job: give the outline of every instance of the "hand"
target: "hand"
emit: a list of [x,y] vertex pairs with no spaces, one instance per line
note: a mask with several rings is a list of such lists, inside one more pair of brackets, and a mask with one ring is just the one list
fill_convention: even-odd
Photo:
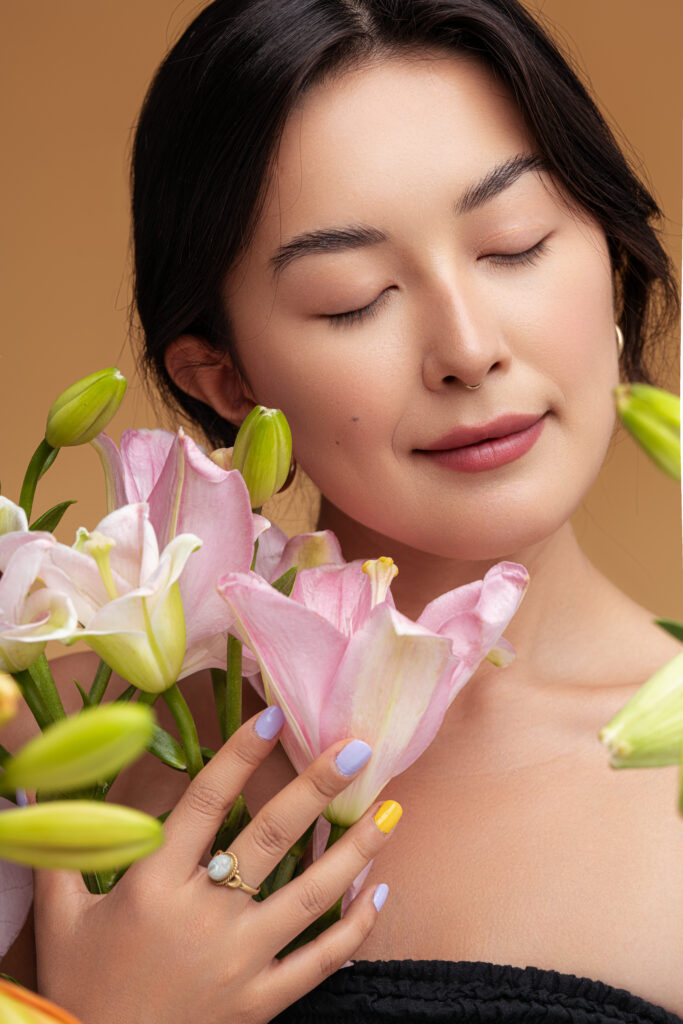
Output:
[[[199,863],[232,804],[255,769],[273,749],[277,738],[262,739],[255,727],[259,720],[281,728],[278,712],[268,708],[239,729],[192,782],[165,823],[165,846],[131,867],[110,894],[90,895],[77,872],[36,871],[36,933],[39,987],[43,993],[81,1018],[84,1024],[186,1024],[190,1019],[202,1024],[256,1024],[270,1020],[344,964],[372,930],[377,917],[372,887],[357,895],[345,916],[313,941],[278,961],[276,954],[342,896],[355,877],[382,848],[387,837],[373,821],[372,809],[318,860],[267,900],[259,902],[241,890],[215,886]],[[232,844],[243,880],[256,888],[326,806],[357,774],[343,775],[334,760],[350,741],[333,744],[307,770],[268,802]]]

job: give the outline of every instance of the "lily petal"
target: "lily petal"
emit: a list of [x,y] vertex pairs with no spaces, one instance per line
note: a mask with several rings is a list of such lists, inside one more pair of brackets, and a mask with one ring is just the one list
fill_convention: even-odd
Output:
[[[0,958],[3,958],[20,932],[27,917],[33,900],[33,881],[32,872],[29,867],[0,859]],[[0,813],[15,806],[9,801],[0,797]]]
[[[363,560],[357,560],[343,565],[324,565],[298,573],[291,596],[292,600],[315,610],[329,621],[343,634],[351,635],[366,621],[372,610],[372,586],[369,578],[362,570]],[[394,606],[393,598],[389,590],[386,602],[390,608]]]
[[4,496],[0,496],[0,535],[18,531],[28,531],[28,521],[24,509],[14,503]]
[[[343,719],[348,735],[367,741],[373,750],[373,756],[359,777],[331,803],[325,815],[340,824],[350,825],[364,812],[391,777],[405,770],[435,736],[448,706],[449,685],[455,666],[448,638],[432,634],[383,602],[377,606],[365,626],[352,637],[323,707],[320,725],[320,750],[338,738],[338,722]],[[413,741],[419,726],[421,735],[419,747]]]
[[322,712],[329,695],[329,684],[344,653],[347,641],[328,621],[281,594],[259,576],[251,573],[230,573],[219,580],[218,590],[236,618],[232,629],[250,648],[260,667],[268,703],[278,703],[286,715],[288,726],[300,747],[297,751],[290,745],[292,763],[299,772],[320,751],[318,730]]

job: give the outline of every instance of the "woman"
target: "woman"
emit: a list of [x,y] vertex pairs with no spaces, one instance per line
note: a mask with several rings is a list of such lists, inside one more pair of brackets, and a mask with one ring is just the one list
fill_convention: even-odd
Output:
[[[347,560],[390,554],[401,568],[393,590],[399,609],[414,617],[438,594],[478,577],[503,557],[526,564],[533,583],[507,634],[519,653],[503,674],[487,665],[457,698],[430,750],[381,795],[402,805],[406,818],[388,843],[399,810],[376,822],[373,808],[332,850],[263,905],[234,890],[216,893],[199,861],[226,809],[244,785],[251,809],[265,806],[233,845],[244,879],[254,886],[364,762],[358,744],[337,743],[295,782],[281,754],[269,756],[281,721],[274,710],[248,721],[187,790],[168,821],[166,847],[131,870],[109,897],[90,897],[77,879],[51,872],[38,877],[36,911],[39,980],[43,992],[90,1021],[226,1021],[382,1019],[479,1019],[484,1011],[520,1021],[533,1012],[588,1013],[588,1019],[675,1020],[683,1011],[683,993],[675,968],[682,943],[681,842],[668,773],[610,773],[595,733],[678,647],[585,559],[568,522],[599,470],[614,423],[611,389],[620,376],[640,377],[656,296],[676,306],[669,266],[649,223],[657,207],[630,172],[589,98],[534,22],[511,0],[311,0],[237,4],[220,0],[202,11],[163,64],[148,96],[138,129],[133,166],[137,300],[150,363],[214,443],[227,444],[254,402],[283,408],[292,427],[295,457],[323,494],[318,526],[335,530]],[[278,962],[274,954],[339,895],[373,856],[368,883],[343,920],[312,944]],[[117,798],[137,803],[178,798],[177,780],[154,780],[122,780]],[[191,693],[200,731],[210,722],[198,684]],[[304,995],[350,959],[357,961],[308,998]]]

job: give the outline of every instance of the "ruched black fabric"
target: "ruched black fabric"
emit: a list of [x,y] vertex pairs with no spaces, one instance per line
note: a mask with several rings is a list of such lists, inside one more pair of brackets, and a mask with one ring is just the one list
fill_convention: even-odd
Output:
[[452,1022],[456,1024],[489,1024],[493,1022],[528,1024],[683,1024],[680,1017],[625,990],[590,979],[529,966],[523,968],[484,962],[407,961],[359,961],[339,971],[274,1019],[279,1024],[357,1024],[405,1021],[414,1024],[421,1022]]

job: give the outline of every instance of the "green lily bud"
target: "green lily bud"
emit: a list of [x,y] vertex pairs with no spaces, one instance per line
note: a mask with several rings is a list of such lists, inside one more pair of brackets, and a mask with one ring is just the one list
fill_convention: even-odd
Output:
[[15,717],[21,695],[21,692],[18,687],[12,676],[4,672],[0,672],[0,727]]
[[129,807],[86,800],[64,800],[7,810],[0,814],[0,857],[32,866],[85,871],[97,871],[124,866],[149,854],[163,843],[163,827],[157,819]]
[[259,508],[283,486],[289,473],[292,454],[292,440],[289,426],[283,413],[279,410],[256,406],[245,419],[237,435],[232,456],[232,469],[239,470],[245,480],[251,499],[252,508]]
[[683,651],[653,675],[599,733],[598,738],[610,751],[610,763],[613,768],[632,767],[652,767],[678,764],[682,756],[683,740]]
[[47,727],[43,733],[30,741],[12,758],[6,761],[4,774],[0,778],[0,793],[17,789],[40,790],[42,794],[65,792],[106,780],[140,755],[151,741],[154,733],[154,715],[149,707],[142,704],[113,703],[108,705],[88,708],[78,714]]
[[87,376],[66,389],[54,402],[48,414],[45,439],[52,448],[85,444],[94,439],[107,425],[119,408],[127,386],[125,377],[114,366]]
[[676,480],[681,481],[680,414],[680,398],[665,390],[642,383],[619,384],[614,390],[618,415],[626,428],[660,469]]

